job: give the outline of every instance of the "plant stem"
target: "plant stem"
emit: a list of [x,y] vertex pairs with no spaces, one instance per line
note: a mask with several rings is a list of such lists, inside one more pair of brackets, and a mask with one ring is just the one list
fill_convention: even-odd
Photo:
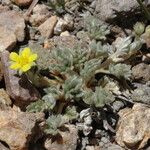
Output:
[[31,13],[33,9],[38,2],[40,0],[33,0],[30,6],[27,10],[25,14],[25,16],[29,16]]
[[111,73],[107,70],[100,68],[102,69],[96,70],[95,74],[96,73],[97,74],[100,73],[109,74]]

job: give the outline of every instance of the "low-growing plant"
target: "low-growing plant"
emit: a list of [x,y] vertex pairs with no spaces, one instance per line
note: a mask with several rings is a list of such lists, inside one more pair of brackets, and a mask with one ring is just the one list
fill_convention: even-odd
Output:
[[47,0],[47,5],[49,5],[57,14],[61,14],[64,13],[65,9],[65,0]]
[[88,32],[90,39],[101,40],[105,40],[106,38],[106,34],[107,36],[110,32],[109,27],[108,25],[97,18],[93,16],[89,15],[87,17],[86,15],[84,20],[85,30]]
[[[39,78],[44,78],[40,71],[46,70],[49,73],[45,77],[48,84],[43,88],[44,95],[41,99],[31,104],[27,107],[27,111],[34,112],[49,112],[49,117],[47,118],[45,132],[54,135],[59,133],[59,128],[66,123],[75,119],[77,119],[79,111],[85,108],[89,107],[96,111],[103,111],[103,108],[110,106],[115,99],[117,99],[121,92],[119,91],[128,88],[126,87],[121,87],[120,89],[119,83],[120,79],[122,81],[130,80],[131,76],[131,66],[125,63],[128,59],[136,54],[143,44],[141,38],[131,36],[123,38],[119,38],[112,44],[105,43],[107,39],[106,35],[110,33],[108,25],[99,23],[92,15],[88,19],[91,17],[91,22],[85,25],[84,29],[88,34],[91,40],[86,46],[82,46],[82,42],[79,42],[71,48],[57,46],[53,49],[44,53],[37,44],[32,46],[33,52],[37,54],[38,58],[36,62],[38,70],[39,68],[38,75],[33,73],[29,75],[31,83],[36,75]],[[38,79],[38,87],[40,87],[40,83]],[[101,42],[100,40],[105,40],[105,41]],[[36,83],[36,80],[33,81]],[[31,70],[32,68],[28,69]]]

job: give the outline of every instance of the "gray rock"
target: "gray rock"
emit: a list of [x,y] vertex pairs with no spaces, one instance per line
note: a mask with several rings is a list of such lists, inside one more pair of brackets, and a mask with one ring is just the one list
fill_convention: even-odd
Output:
[[86,146],[86,150],[101,150],[100,146]]
[[112,105],[113,110],[117,112],[125,106],[125,104],[121,101],[114,101]]
[[146,103],[144,104],[150,105],[150,87],[147,85],[142,85],[140,86],[136,89],[134,90],[131,96],[132,100],[135,102]]
[[85,109],[80,112],[80,123],[77,123],[77,126],[79,130],[82,130],[84,135],[86,136],[90,134],[93,128],[91,124],[92,122],[92,118],[90,114],[90,108],[86,109]]
[[150,53],[148,53],[142,56],[142,61],[150,64]]
[[3,51],[1,56],[3,72],[4,72],[4,76],[6,88],[6,90],[12,99],[14,99],[15,104],[23,108],[27,105],[33,101],[38,100],[36,99],[40,98],[40,94],[39,93],[36,89],[27,79],[23,77],[21,78],[17,76],[17,71],[15,70],[9,69],[10,64],[9,61],[9,52],[7,51]]
[[[104,20],[104,21],[108,19],[112,19],[112,18],[116,17],[115,12],[115,11],[119,12],[123,11],[127,12],[133,9],[137,9],[135,8],[139,7],[139,5],[136,0],[120,0],[122,1],[118,0],[96,0],[96,13],[98,13],[100,19]],[[150,0],[148,0],[148,4],[150,4]]]
[[10,150],[10,149],[6,147],[0,142],[0,150]]
[[9,0],[2,0],[2,4],[5,5],[11,5],[12,2]]
[[116,142],[122,147],[131,149],[135,149],[137,150],[142,149],[147,145],[148,141],[150,138],[150,130],[149,126],[150,118],[150,108],[146,105],[138,103],[134,105],[132,109],[128,108],[122,109],[119,113],[120,118],[117,126],[116,137]]
[[61,18],[60,17],[54,29],[54,34],[58,35],[62,32],[64,31],[64,27],[66,24],[66,22]]
[[109,142],[110,143],[106,143],[100,142],[100,144],[99,149],[96,150],[126,150],[118,145],[114,144],[113,144]]
[[90,37],[89,39],[88,33],[82,30],[82,31],[77,32],[77,36],[76,34],[77,38],[78,38],[83,41],[88,42],[90,42]]
[[10,31],[5,27],[4,26],[0,26],[0,52],[4,51],[2,50],[7,50],[11,51],[14,47],[16,44],[17,40],[15,35],[14,32]]
[[1,110],[0,108],[0,141],[7,143],[11,150],[27,150],[30,142],[31,142],[40,136],[41,136],[41,132],[40,128],[39,123],[43,121],[44,117],[44,114],[40,113],[34,113],[20,112],[10,108],[6,110]]
[[31,15],[29,19],[30,23],[34,26],[38,26],[44,22],[50,17],[50,13],[47,6],[43,4],[37,4],[33,9],[32,15]]
[[9,7],[7,6],[0,5],[0,13],[3,12],[10,10],[9,9]]
[[70,36],[70,33],[67,31],[65,31],[61,33],[60,36],[64,37],[65,36]]
[[75,126],[73,125],[67,125],[65,126],[69,129],[68,130],[64,132],[60,132],[60,133],[62,137],[62,142],[60,142],[60,139],[56,139],[56,141],[52,142],[54,140],[51,138],[46,139],[45,144],[45,146],[46,150],[76,150],[77,145],[78,133],[78,132]]
[[81,142],[82,142],[82,146],[81,150],[85,150],[86,149],[86,145],[90,144],[89,143],[89,141],[88,137],[82,137]]
[[74,48],[75,45],[78,45],[78,41],[79,42],[75,36],[69,35],[71,36],[57,36],[53,38],[53,42],[54,44],[55,45],[59,47],[72,48]]
[[55,16],[53,16],[48,19],[42,24],[38,27],[38,29],[43,37],[48,38],[52,37],[55,25],[56,25],[57,21],[57,17]]
[[150,146],[145,149],[146,150],[150,150]]
[[132,68],[132,73],[133,77],[135,80],[139,80],[139,78],[142,82],[146,83],[144,82],[150,81],[150,65],[142,63],[141,63],[137,65]]
[[101,139],[101,143],[102,142],[105,144],[110,143],[109,139],[105,137],[102,137]]
[[64,31],[68,30],[72,30],[74,24],[72,16],[68,14],[67,14],[63,17],[65,18],[59,18],[59,19],[54,29],[54,34],[58,35],[59,34]]
[[9,96],[5,90],[4,89],[0,89],[0,106],[2,104],[8,106],[9,106],[13,103],[12,102]]
[[110,144],[109,143],[108,148],[107,150],[126,150],[118,145],[114,144]]
[[25,36],[25,22],[23,17],[18,13],[14,11],[3,11],[5,12],[0,12],[0,26],[6,27],[9,32],[10,30],[10,34],[12,32],[15,34],[18,41],[21,42],[24,40]]

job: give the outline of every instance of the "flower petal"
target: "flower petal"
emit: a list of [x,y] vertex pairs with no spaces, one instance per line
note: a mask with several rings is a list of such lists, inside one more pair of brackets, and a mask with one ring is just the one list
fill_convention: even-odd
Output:
[[15,61],[17,62],[19,59],[19,55],[17,53],[13,52],[11,52],[9,56],[10,60]]
[[26,58],[27,57],[29,57],[31,53],[31,49],[27,47],[23,49],[21,53],[22,56]]
[[10,67],[11,69],[16,70],[22,67],[21,66],[21,65],[17,63],[13,63]]
[[32,54],[29,58],[29,62],[33,62],[34,61],[37,59],[37,54]]
[[31,64],[27,64],[22,67],[21,68],[22,72],[26,72],[27,71],[31,68]]

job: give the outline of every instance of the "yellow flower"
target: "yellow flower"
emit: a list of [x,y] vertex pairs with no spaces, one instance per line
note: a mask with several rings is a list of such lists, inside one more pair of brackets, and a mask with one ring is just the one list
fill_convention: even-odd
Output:
[[34,65],[36,64],[34,62],[37,58],[37,54],[31,52],[31,49],[27,47],[28,48],[24,48],[21,52],[18,53],[20,54],[14,53],[16,52],[11,52],[10,55],[11,64],[10,68],[14,70],[19,70],[19,72],[25,72],[29,70],[30,70],[30,68]]

